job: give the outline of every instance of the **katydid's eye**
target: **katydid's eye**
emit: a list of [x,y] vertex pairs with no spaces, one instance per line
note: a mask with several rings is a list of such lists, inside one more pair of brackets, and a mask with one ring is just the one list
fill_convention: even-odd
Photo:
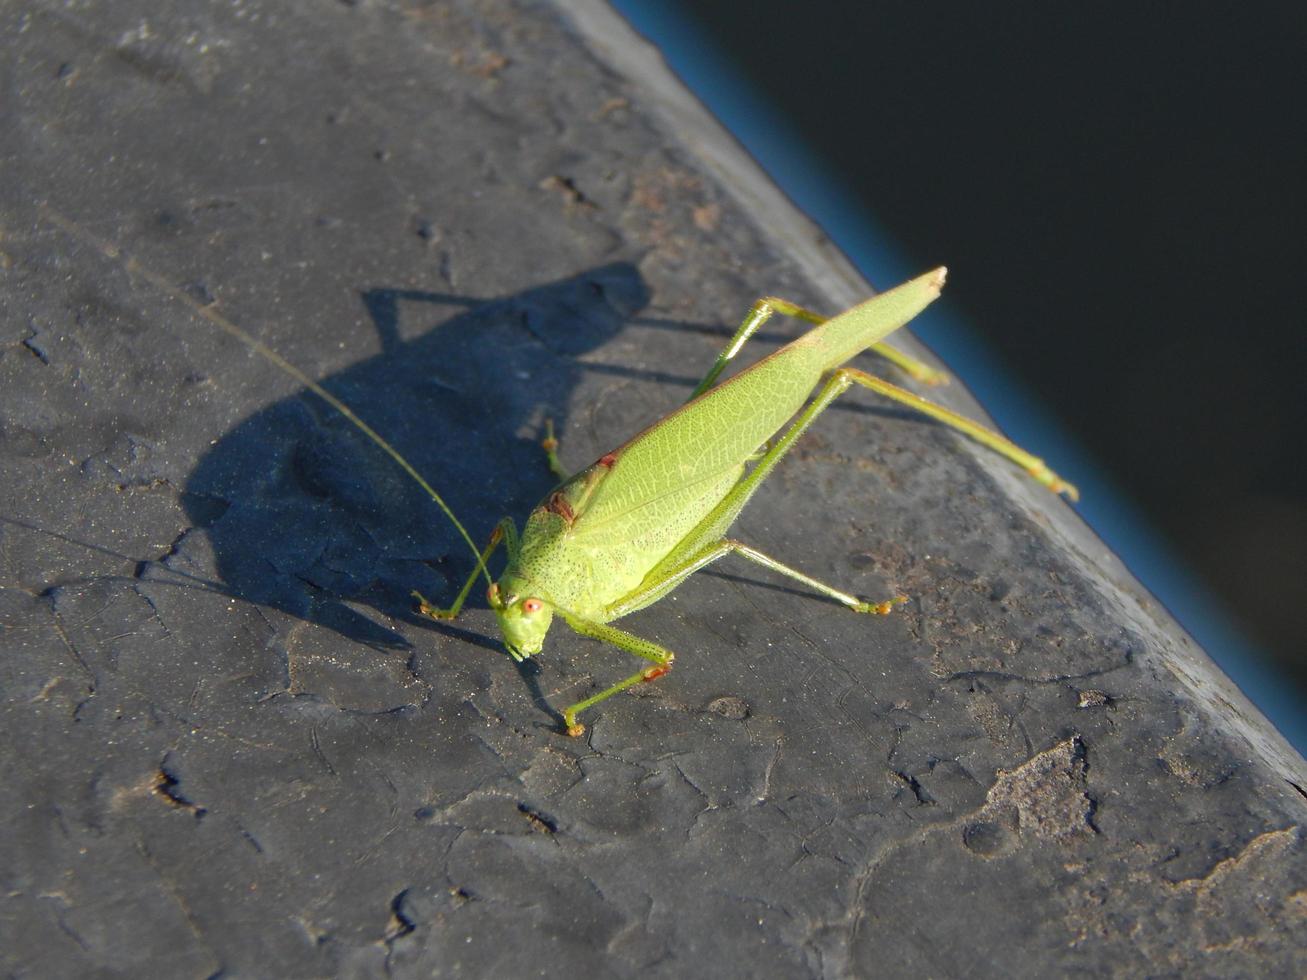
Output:
[[527,598],[522,604],[523,611],[527,614],[534,614],[540,611],[543,605],[540,599],[534,598]]

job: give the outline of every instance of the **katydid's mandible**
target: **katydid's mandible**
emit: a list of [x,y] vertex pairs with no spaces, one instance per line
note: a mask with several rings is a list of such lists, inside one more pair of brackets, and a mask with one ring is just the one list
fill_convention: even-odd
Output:
[[[619,692],[668,673],[674,653],[611,623],[662,598],[694,573],[731,552],[793,579],[859,613],[886,614],[905,596],[871,603],[814,579],[725,534],[746,503],[805,430],[842,393],[855,384],[928,415],[1009,458],[1050,489],[1076,500],[1078,492],[1037,458],[990,429],[882,379],[843,365],[868,348],[925,384],[941,384],[945,375],[881,342],[938,297],[946,272],[940,267],[828,319],[774,297],[758,301],[686,403],[577,474],[565,476],[551,428],[543,442],[548,461],[561,482],[529,515],[520,536],[511,518],[502,518],[482,553],[442,497],[399,452],[336,397],[220,313],[47,206],[42,213],[49,221],[87,242],[254,350],[340,412],[421,486],[454,525],[476,558],[476,566],[449,608],[437,608],[415,592],[421,613],[443,621],[457,616],[480,574],[488,583],[487,599],[497,618],[508,654],[519,662],[540,652],[555,614],[579,634],[601,640],[648,661],[651,665],[563,710],[564,729],[573,737],[585,732],[577,714]],[[724,382],[717,383],[721,372],[751,336],[775,312],[816,324],[810,331]],[[486,564],[500,543],[507,552],[508,564],[497,581],[492,581]]]

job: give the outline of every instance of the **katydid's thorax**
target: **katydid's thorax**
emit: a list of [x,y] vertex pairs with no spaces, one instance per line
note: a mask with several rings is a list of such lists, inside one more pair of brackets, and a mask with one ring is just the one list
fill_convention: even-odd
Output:
[[595,576],[589,553],[572,545],[572,530],[580,514],[584,512],[595,488],[606,476],[611,466],[611,459],[604,459],[561,484],[532,511],[523,530],[518,553],[506,573],[524,582],[554,605],[591,619],[605,601],[605,596],[596,591],[602,587],[602,576]]
[[518,554],[505,571],[505,575],[523,583],[522,589],[537,595],[556,606],[587,618],[594,618],[597,606],[602,606],[604,597],[595,595],[595,578],[588,556],[569,545],[568,525],[562,515],[547,509],[547,501],[531,513],[524,528]]
[[741,476],[743,463],[730,459],[671,488],[661,481],[652,481],[620,453],[608,455],[559,486],[529,515],[512,569],[515,576],[532,584],[543,597],[567,611],[598,621],[607,621],[606,607],[636,590],[650,572],[697,526]]

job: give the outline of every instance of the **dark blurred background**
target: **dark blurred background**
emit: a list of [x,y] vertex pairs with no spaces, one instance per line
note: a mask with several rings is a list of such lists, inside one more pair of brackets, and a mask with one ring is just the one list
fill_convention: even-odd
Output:
[[[1307,215],[1307,4],[937,4],[696,0],[667,8],[618,2],[684,74],[685,56],[742,80],[858,206],[893,236],[914,270],[944,261],[951,267],[952,298],[999,360],[1058,418],[1228,611],[1240,631],[1307,689],[1307,504],[1305,500],[1304,309],[1298,288]],[[686,80],[722,116],[699,77]]]

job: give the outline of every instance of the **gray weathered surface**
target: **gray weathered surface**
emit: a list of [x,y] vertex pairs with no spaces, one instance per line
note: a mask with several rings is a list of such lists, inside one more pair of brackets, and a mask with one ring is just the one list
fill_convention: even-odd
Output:
[[[631,669],[622,656],[558,629],[540,662],[518,672],[495,645],[491,614],[478,607],[450,628],[418,620],[406,592],[446,595],[469,558],[440,516],[374,451],[275,370],[111,260],[38,218],[43,200],[244,325],[345,398],[431,477],[478,536],[504,512],[520,517],[551,485],[535,442],[544,415],[560,421],[565,461],[586,463],[683,398],[751,299],[768,291],[834,310],[860,288],[598,5],[469,0],[453,4],[4,4],[0,107],[0,476],[1,962],[13,974],[305,976],[558,973],[687,975],[1303,974],[1307,908],[1303,765],[1061,504],[937,427],[857,396],[827,415],[744,515],[738,536],[864,595],[910,594],[904,615],[868,620],[731,564],[627,622],[681,654],[670,677],[594,711],[585,741],[558,735],[554,709]],[[743,198],[769,210],[767,230],[738,205]]]

